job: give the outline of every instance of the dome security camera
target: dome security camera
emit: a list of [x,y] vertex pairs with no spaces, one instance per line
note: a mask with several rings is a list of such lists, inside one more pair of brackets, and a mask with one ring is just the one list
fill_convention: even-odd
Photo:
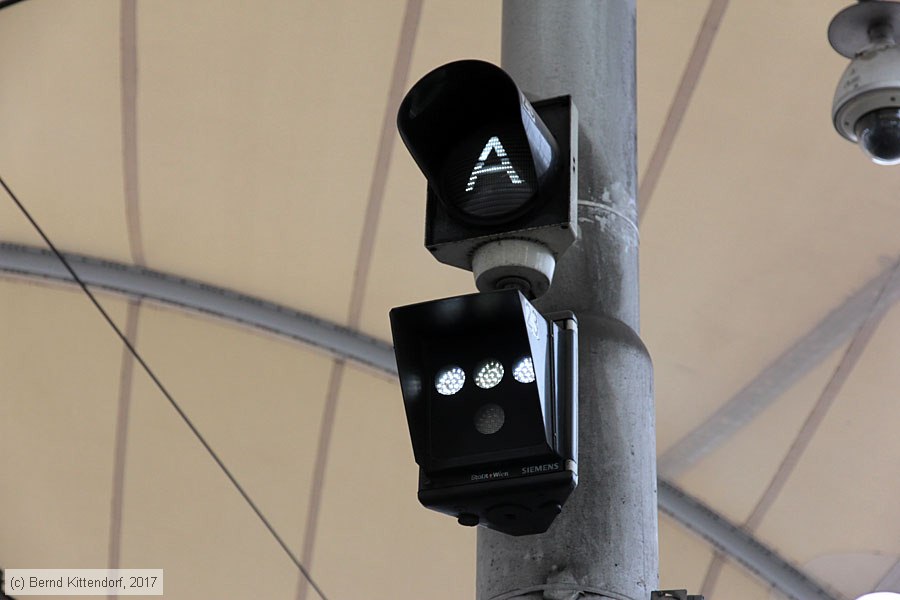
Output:
[[868,0],[844,9],[832,21],[829,27],[829,40],[836,51],[852,60],[840,79],[834,98],[832,112],[834,126],[841,136],[860,145],[863,150],[875,163],[885,165],[900,164],[900,50],[895,35],[900,36],[900,3],[881,0]]
[[900,46],[877,48],[864,52],[854,58],[842,76],[835,94],[832,113],[835,127],[842,136],[851,141],[859,143],[865,153],[876,163],[887,165],[900,164]]

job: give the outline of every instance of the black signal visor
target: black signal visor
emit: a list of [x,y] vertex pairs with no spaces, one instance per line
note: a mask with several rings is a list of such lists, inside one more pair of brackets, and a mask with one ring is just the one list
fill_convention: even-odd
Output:
[[559,152],[556,140],[509,75],[497,66],[478,60],[465,60],[447,64],[432,71],[414,85],[401,104],[398,116],[398,127],[402,139],[439,199],[448,212],[469,223],[489,225],[511,221],[540,205],[542,190],[550,184],[558,168]]

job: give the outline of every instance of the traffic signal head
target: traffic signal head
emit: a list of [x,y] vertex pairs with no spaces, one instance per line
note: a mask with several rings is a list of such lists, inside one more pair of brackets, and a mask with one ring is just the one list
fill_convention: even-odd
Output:
[[545,319],[518,291],[509,290],[444,299],[392,309],[390,316],[400,381],[415,458],[420,467],[419,499],[425,506],[457,517],[462,524],[485,526],[515,535],[545,532],[577,482],[576,322],[570,312]]
[[[426,247],[442,262],[472,271],[473,256],[479,248],[494,241],[513,238],[541,246],[553,260],[573,243],[577,235],[575,188],[577,147],[575,111],[568,96],[531,104],[508,74],[498,67],[482,61],[467,60],[450,63],[432,71],[415,84],[400,105],[398,120],[400,135],[427,180]],[[494,289],[480,281],[479,289]],[[534,296],[546,290],[536,289]]]
[[398,120],[401,136],[442,204],[453,217],[477,225],[491,225],[511,221],[540,202],[539,192],[546,189],[558,171],[559,149],[555,139],[513,81],[502,69],[485,62],[469,60],[451,63],[429,73],[412,88],[401,105]]

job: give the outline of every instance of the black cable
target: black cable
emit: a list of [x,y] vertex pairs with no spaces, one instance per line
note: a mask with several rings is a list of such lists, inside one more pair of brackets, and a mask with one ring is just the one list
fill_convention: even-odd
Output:
[[309,583],[323,600],[327,598],[306,569],[277,532],[272,525],[196,427],[134,347],[71,266],[66,258],[56,247],[6,183],[0,175],[0,184],[12,199],[17,206],[90,300],[154,383],[230,481]]

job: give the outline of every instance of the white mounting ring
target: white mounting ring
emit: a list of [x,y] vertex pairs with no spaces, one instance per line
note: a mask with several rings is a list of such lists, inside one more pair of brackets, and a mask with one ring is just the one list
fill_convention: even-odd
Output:
[[548,291],[555,269],[555,256],[545,245],[534,241],[517,239],[507,239],[489,242],[477,248],[472,256],[472,270],[475,277],[476,286],[481,292],[503,289],[518,289],[531,298],[539,297]]

